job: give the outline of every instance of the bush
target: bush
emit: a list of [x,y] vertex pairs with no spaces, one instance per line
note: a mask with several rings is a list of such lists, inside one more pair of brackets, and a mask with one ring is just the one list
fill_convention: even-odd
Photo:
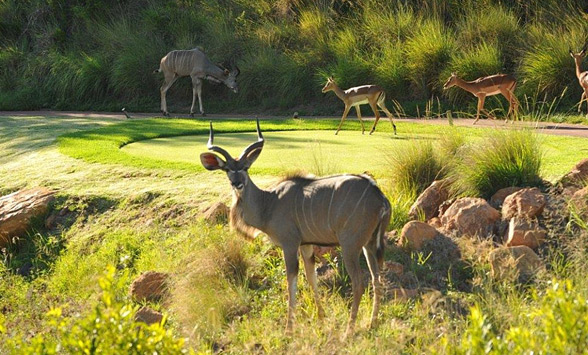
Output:
[[489,136],[478,143],[472,143],[467,148],[460,151],[460,159],[450,174],[453,181],[452,185],[456,193],[471,196],[477,196],[488,198],[499,189],[511,186],[539,186],[542,182],[539,175],[541,167],[542,153],[537,137],[531,132],[523,130],[493,131]]

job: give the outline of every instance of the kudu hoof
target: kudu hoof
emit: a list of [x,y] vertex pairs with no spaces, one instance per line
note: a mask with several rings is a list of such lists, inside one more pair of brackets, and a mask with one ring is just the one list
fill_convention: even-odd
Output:
[[202,117],[206,117],[207,116],[206,113],[202,112],[201,111],[201,115]]
[[195,118],[194,113],[191,112],[189,116],[192,118],[194,118],[194,116]]

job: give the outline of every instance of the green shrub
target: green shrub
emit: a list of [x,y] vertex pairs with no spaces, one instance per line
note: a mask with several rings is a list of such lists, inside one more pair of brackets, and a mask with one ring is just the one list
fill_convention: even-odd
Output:
[[[149,353],[182,354],[187,352],[184,346],[184,340],[175,336],[172,331],[165,328],[165,320],[160,324],[149,325],[135,321],[134,317],[138,307],[117,300],[114,293],[114,268],[110,267],[107,275],[99,281],[102,293],[98,303],[89,314],[80,318],[67,318],[63,316],[61,307],[54,308],[47,313],[47,327],[52,331],[47,334],[39,334],[29,339],[23,339],[16,337],[7,337],[4,342],[0,342],[0,350],[12,354],[51,354],[64,353],[77,354],[81,353],[88,354],[110,353],[119,354],[142,354]],[[0,340],[5,336],[5,330],[0,322]]]
[[488,198],[499,189],[511,186],[537,186],[541,184],[540,172],[542,157],[542,151],[537,138],[533,133],[523,130],[493,131],[489,136],[478,143],[472,143],[467,148],[460,151],[460,158],[457,164],[450,174],[453,181],[452,185],[456,193],[472,196],[477,196]]

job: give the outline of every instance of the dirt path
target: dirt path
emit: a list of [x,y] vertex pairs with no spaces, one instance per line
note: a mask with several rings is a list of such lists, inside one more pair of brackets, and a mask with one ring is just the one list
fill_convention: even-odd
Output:
[[[482,119],[473,126],[473,119],[453,119],[453,124],[457,126],[489,127],[501,128],[510,127],[531,127],[544,134],[571,136],[588,138],[588,125],[546,122],[518,122],[505,124],[503,120]],[[127,119],[123,112],[88,112],[66,111],[0,111],[0,117],[29,117],[33,116],[40,117],[98,118],[120,119],[123,120]],[[409,122],[425,124],[446,125],[450,123],[445,119],[427,119],[406,118],[394,120],[400,123],[405,122]],[[255,119],[256,115],[252,115],[232,114],[228,115],[220,114],[208,114],[204,119]],[[162,116],[158,113],[129,113],[131,119],[139,119],[157,117]],[[267,115],[269,116],[259,116],[260,119],[271,119],[290,118],[283,116]],[[190,118],[188,114],[175,114],[173,118]],[[341,119],[338,115],[337,117],[322,117],[319,119]],[[303,116],[302,119],[317,119],[316,117],[310,116]],[[366,120],[373,120],[373,117],[362,117]],[[198,116],[194,119],[203,119],[201,116]],[[388,121],[385,117],[381,119]]]

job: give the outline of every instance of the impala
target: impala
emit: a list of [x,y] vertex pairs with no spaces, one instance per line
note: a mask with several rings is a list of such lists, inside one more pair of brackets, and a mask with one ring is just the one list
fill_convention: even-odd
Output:
[[509,101],[509,110],[506,117],[506,123],[508,120],[508,116],[512,113],[518,111],[518,102],[514,94],[514,91],[516,87],[516,80],[512,75],[506,74],[498,74],[479,78],[473,81],[466,81],[459,78],[456,73],[453,72],[442,88],[448,89],[454,86],[457,86],[471,93],[478,98],[476,118],[473,124],[474,124],[479,120],[480,112],[482,111],[490,117],[492,117],[484,108],[485,97],[494,95],[501,94]]
[[586,51],[588,47],[588,43],[586,43],[580,52],[574,53],[570,50],[569,52],[571,56],[575,61],[576,75],[580,85],[582,87],[583,91],[580,101],[578,105],[578,112],[581,113],[581,108],[583,101],[588,100],[588,71],[581,72],[581,65],[582,61],[586,54]]
[[198,97],[200,114],[205,115],[203,108],[201,95],[202,91],[202,79],[206,79],[213,82],[223,83],[237,94],[238,89],[236,78],[240,72],[237,66],[234,70],[230,71],[213,64],[200,49],[195,48],[191,50],[175,50],[170,52],[161,59],[159,68],[153,72],[163,72],[164,76],[164,82],[160,89],[161,97],[161,110],[164,116],[168,116],[166,98],[166,94],[168,90],[179,77],[190,76],[192,80],[193,90],[193,99],[190,111],[190,116],[194,118],[194,112],[196,97]]
[[385,101],[386,95],[382,88],[376,85],[366,85],[350,88],[346,90],[339,88],[332,77],[329,77],[325,85],[322,90],[323,94],[329,91],[334,91],[338,98],[344,102],[345,106],[342,118],[335,134],[337,135],[340,130],[342,125],[348,114],[351,107],[355,107],[358,119],[361,124],[363,135],[365,130],[361,115],[360,105],[368,103],[375,115],[375,121],[370,131],[370,135],[374,132],[380,117],[378,106],[383,110],[389,119],[393,127],[395,136],[396,134],[396,127],[393,121],[391,113],[388,110],[385,105]]
[[288,310],[286,331],[289,335],[292,331],[296,301],[297,279],[299,269],[298,252],[302,256],[307,279],[311,287],[320,319],[324,318],[324,311],[320,303],[316,271],[314,265],[313,245],[328,246],[340,245],[346,269],[351,279],[353,298],[346,335],[353,332],[359,305],[364,289],[359,259],[362,250],[367,260],[373,287],[373,305],[370,327],[376,326],[380,295],[379,269],[382,265],[385,245],[385,232],[391,216],[390,203],[372,179],[365,175],[338,175],[320,178],[297,176],[287,178],[268,190],[259,189],[250,178],[248,170],[262,151],[264,140],[257,121],[258,141],[251,144],[235,159],[225,150],[213,144],[213,130],[211,122],[208,149],[220,155],[207,152],[199,155],[203,166],[209,170],[223,170],[227,175],[233,191],[233,201],[230,214],[230,226],[239,233],[252,238],[258,230],[268,235],[271,241],[282,248],[286,268],[288,291]]

